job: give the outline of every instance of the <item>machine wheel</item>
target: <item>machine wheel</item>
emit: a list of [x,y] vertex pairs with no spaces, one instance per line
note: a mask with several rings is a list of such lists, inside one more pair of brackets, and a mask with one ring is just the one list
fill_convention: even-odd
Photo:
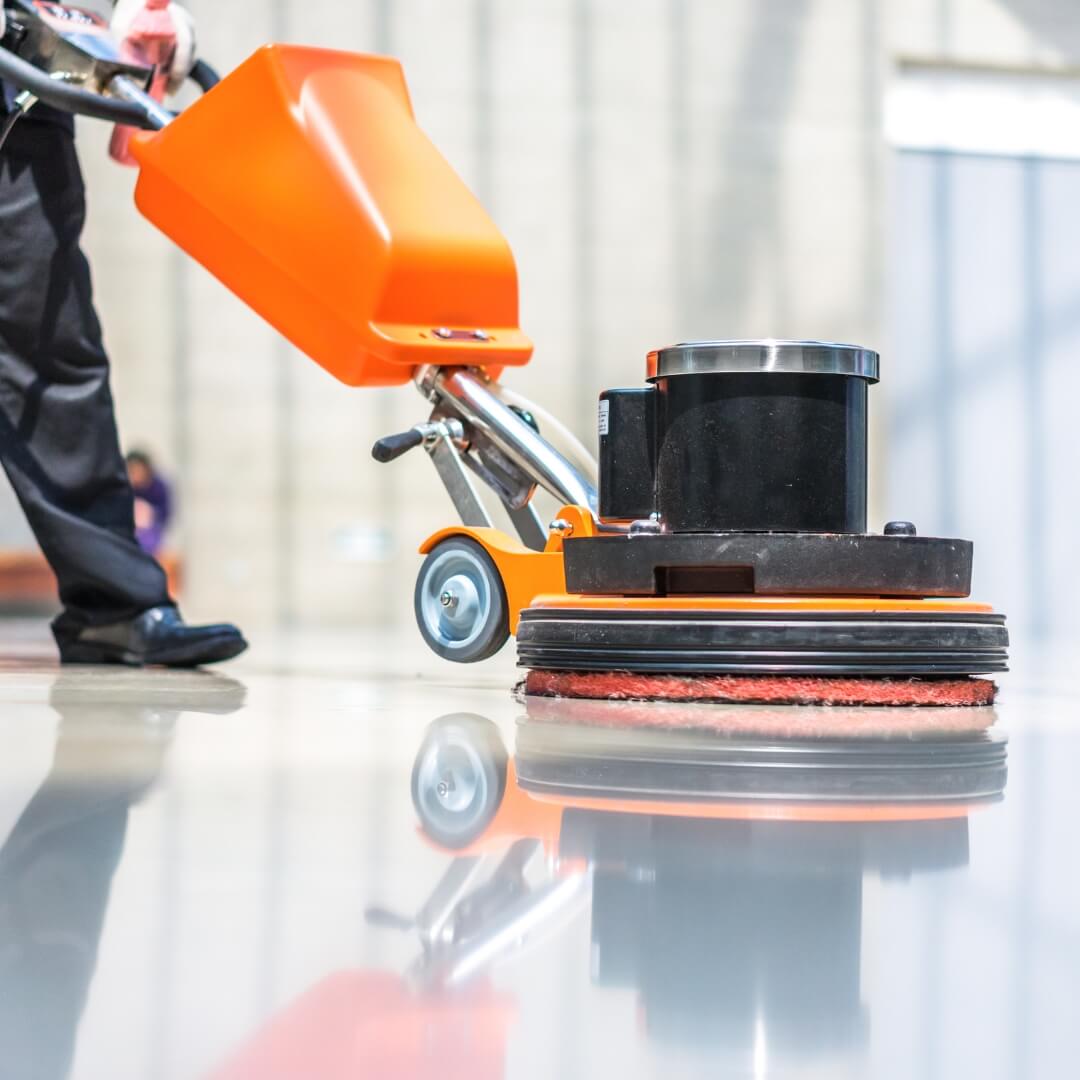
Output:
[[472,714],[451,714],[432,723],[418,753],[412,770],[411,789],[414,806],[425,833],[438,844],[451,849],[460,849],[474,842],[490,824],[502,802],[507,780],[508,754],[497,729],[489,720]]
[[476,541],[460,536],[441,541],[428,555],[420,570],[415,590],[414,605],[418,626],[427,645],[442,658],[461,663],[471,663],[485,660],[499,651],[509,637],[509,611],[504,587],[498,570],[487,552]]

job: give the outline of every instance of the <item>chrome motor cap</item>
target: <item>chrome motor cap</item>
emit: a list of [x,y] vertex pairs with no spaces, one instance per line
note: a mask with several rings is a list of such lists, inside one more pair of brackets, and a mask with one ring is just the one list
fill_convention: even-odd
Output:
[[773,339],[708,341],[682,343],[651,351],[647,359],[648,381],[682,375],[700,374],[765,372],[840,375],[862,378],[872,383],[879,380],[879,354],[859,346],[817,341],[800,341]]

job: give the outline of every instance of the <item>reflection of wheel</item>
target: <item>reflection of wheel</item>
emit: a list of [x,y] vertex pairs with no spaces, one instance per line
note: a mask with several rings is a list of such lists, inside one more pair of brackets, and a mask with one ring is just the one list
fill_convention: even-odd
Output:
[[489,658],[502,648],[509,636],[509,610],[500,574],[487,552],[473,540],[459,536],[442,541],[428,555],[420,570],[414,596],[415,613],[420,631],[429,647],[441,657],[461,663],[471,663]]
[[451,714],[432,723],[415,760],[411,783],[413,803],[424,830],[434,841],[445,847],[455,849],[466,847],[477,839],[495,816],[505,792],[508,756],[497,728],[487,719],[470,714]]

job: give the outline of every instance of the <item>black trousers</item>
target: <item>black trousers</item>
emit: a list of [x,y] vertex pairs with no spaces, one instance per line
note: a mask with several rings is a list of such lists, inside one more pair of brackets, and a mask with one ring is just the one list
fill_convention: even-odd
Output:
[[57,578],[63,612],[52,625],[58,640],[65,640],[83,627],[119,621],[170,601],[164,570],[135,542],[133,496],[120,450],[109,380],[109,365],[93,303],[89,266],[79,244],[85,218],[85,190],[72,135],[61,124],[24,120],[18,123],[0,153],[0,459],[40,546]]

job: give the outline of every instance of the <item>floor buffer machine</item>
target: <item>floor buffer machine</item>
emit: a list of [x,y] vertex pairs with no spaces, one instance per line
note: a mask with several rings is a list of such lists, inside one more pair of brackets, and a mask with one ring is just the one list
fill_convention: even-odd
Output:
[[[648,353],[644,385],[606,391],[599,400],[599,469],[559,448],[558,424],[501,386],[502,371],[528,362],[533,347],[518,325],[518,288],[513,253],[485,211],[416,124],[401,66],[390,58],[290,46],[266,46],[217,84],[201,69],[205,95],[177,116],[149,95],[155,71],[123,59],[99,19],[70,5],[22,0],[12,4],[0,59],[0,78],[20,90],[19,109],[45,104],[141,129],[127,147],[140,169],[135,201],[146,217],[312,359],[349,386],[415,385],[427,403],[427,419],[375,443],[374,458],[384,464],[417,447],[429,454],[461,521],[424,541],[414,603],[420,634],[437,655],[465,663],[485,660],[516,635],[526,694],[568,697],[783,703],[977,705],[993,700],[992,674],[1006,669],[1005,617],[969,599],[973,545],[962,539],[919,536],[911,522],[890,522],[879,535],[867,530],[867,403],[880,358],[862,347],[807,341],[708,341],[675,345]],[[496,528],[480,492],[485,487],[503,505],[517,536]],[[553,517],[538,512],[540,490],[563,506]]]

